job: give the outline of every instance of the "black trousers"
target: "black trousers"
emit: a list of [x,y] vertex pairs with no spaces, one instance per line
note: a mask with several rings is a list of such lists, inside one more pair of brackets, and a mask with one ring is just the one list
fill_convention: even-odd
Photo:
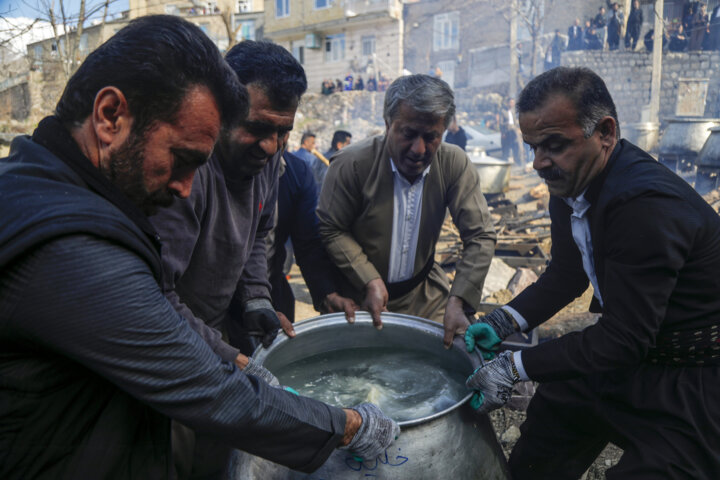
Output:
[[[521,436],[510,455],[509,466],[513,480],[579,479],[610,441],[623,449],[624,453],[617,465],[607,470],[606,479],[720,479],[720,435],[717,430],[717,420],[703,412],[683,412],[689,405],[682,400],[683,394],[678,392],[664,393],[662,382],[656,382],[656,391],[649,390],[638,396],[641,390],[632,386],[633,378],[614,378],[607,376],[545,383],[539,386],[528,407],[526,420],[521,427]],[[704,414],[710,421],[702,422]],[[670,388],[682,389],[682,384]],[[696,394],[690,390],[689,397]]]

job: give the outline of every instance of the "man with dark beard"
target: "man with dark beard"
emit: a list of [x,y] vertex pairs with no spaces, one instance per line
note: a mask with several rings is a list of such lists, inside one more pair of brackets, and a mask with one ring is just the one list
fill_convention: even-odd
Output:
[[496,350],[501,340],[517,330],[534,329],[592,286],[594,297],[589,309],[603,315],[594,325],[518,353],[504,352],[473,374],[466,383],[477,392],[481,413],[500,407],[508,400],[515,382],[528,379],[541,382],[527,409],[527,418],[509,461],[513,479],[578,479],[610,441],[625,451],[618,464],[605,472],[608,479],[651,478],[720,479],[720,305],[720,216],[682,179],[620,136],[615,105],[602,79],[587,68],[557,68],[535,78],[524,88],[517,103],[523,140],[535,150],[534,167],[550,189],[550,214],[552,222],[552,260],[540,278],[505,306],[480,319],[465,335],[469,350],[477,346],[489,353]]
[[[0,478],[125,479],[170,478],[170,417],[268,459],[306,471],[316,469],[340,444],[354,450],[359,441],[369,447],[361,456],[381,452],[396,433],[393,423],[363,406],[368,415],[336,408],[272,387],[262,379],[273,380],[270,372],[245,359],[243,369],[218,357],[163,297],[158,235],[145,216],[159,204],[167,204],[173,196],[188,197],[196,168],[208,160],[222,126],[235,124],[247,110],[246,94],[212,42],[195,26],[175,16],[150,16],[134,20],[89,56],[69,81],[52,117],[43,119],[31,137],[15,138],[9,157],[0,160],[0,453]],[[379,420],[379,430],[363,420]]]

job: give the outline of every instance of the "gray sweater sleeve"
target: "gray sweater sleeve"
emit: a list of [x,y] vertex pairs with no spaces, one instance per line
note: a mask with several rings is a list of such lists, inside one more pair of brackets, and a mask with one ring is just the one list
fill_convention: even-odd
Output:
[[26,259],[20,277],[25,284],[19,294],[14,313],[9,321],[20,339],[69,357],[107,379],[140,401],[198,431],[207,433],[238,448],[296,469],[311,471],[319,467],[340,442],[344,431],[345,415],[341,409],[271,387],[257,378],[243,374],[233,363],[222,361],[173,308],[162,294],[147,265],[138,257],[120,246],[88,236],[71,236],[54,241],[40,248]]
[[260,199],[262,211],[257,229],[247,262],[242,273],[235,298],[244,304],[249,300],[255,298],[265,298],[271,300],[268,270],[268,251],[267,238],[270,232],[274,227],[276,219],[275,215],[278,195],[278,179],[281,156],[277,154],[272,158],[272,168],[265,168],[259,175],[264,175],[269,187],[265,198]]
[[[163,265],[164,281],[163,289],[166,298],[178,313],[187,320],[191,327],[223,360],[232,361],[239,355],[239,350],[223,341],[221,332],[207,324],[205,319],[198,318],[192,310],[182,301],[175,288],[175,281],[184,274],[197,242],[198,233],[200,229],[199,219],[194,212],[192,203],[176,201],[173,208],[162,209],[159,213],[150,219],[160,234],[169,237],[163,239],[162,261]],[[197,180],[192,187],[196,190],[200,188]],[[203,199],[198,194],[195,198]]]

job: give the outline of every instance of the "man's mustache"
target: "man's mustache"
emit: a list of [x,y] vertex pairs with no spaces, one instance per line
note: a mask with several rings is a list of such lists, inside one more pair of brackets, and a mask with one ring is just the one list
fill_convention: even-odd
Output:
[[559,180],[564,178],[564,174],[563,171],[556,167],[547,167],[537,171],[539,177],[545,180]]

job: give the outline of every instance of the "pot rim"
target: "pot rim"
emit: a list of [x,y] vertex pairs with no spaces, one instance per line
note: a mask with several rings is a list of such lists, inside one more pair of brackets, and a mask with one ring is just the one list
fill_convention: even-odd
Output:
[[[331,325],[346,325],[350,328],[360,326],[373,328],[371,315],[367,312],[356,311],[354,324],[348,324],[344,313],[333,313],[305,319],[294,324],[296,335],[295,339],[312,331]],[[390,312],[382,312],[381,317],[384,325],[401,325],[405,327],[411,326],[437,337],[441,344],[444,334],[443,325],[424,318]],[[457,409],[469,401],[474,392],[470,391],[467,395],[453,405],[431,415],[415,419],[398,422],[401,428],[423,424],[444,416]],[[253,355],[253,359],[258,361],[262,364],[267,356],[280,345],[292,340],[286,335],[280,334],[269,348],[259,346]],[[450,348],[459,350],[467,356],[471,366],[470,354],[461,349],[458,342],[453,342]]]

